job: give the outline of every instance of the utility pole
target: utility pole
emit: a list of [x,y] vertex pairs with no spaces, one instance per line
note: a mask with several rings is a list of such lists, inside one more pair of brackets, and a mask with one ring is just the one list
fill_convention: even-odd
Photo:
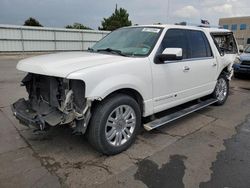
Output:
[[169,14],[170,6],[170,2],[169,1],[171,0],[167,0],[167,22],[169,22]]

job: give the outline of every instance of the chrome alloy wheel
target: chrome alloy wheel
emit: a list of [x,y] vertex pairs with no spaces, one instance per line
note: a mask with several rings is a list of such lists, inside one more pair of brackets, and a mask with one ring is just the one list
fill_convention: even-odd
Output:
[[227,97],[228,88],[226,87],[228,87],[225,79],[221,78],[217,81],[215,93],[216,97],[217,100],[222,101]]
[[110,144],[113,146],[120,146],[126,143],[131,137],[135,130],[136,122],[136,117],[135,112],[133,108],[127,105],[120,105],[111,112],[107,120],[105,127],[105,135],[108,142]]

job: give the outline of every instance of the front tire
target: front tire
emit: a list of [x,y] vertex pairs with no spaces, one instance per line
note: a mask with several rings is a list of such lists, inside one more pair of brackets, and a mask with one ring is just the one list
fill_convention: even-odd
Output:
[[114,96],[107,99],[96,105],[92,116],[88,130],[88,139],[90,143],[95,149],[104,154],[108,155],[112,155],[117,154],[127,149],[133,143],[135,139],[141,124],[141,113],[140,108],[137,102],[131,97],[127,95],[122,94],[118,94]]
[[223,105],[226,101],[228,97],[229,91],[229,82],[225,74],[221,74],[218,79],[214,90],[213,94],[212,94],[214,98],[218,100],[215,104],[216,105]]

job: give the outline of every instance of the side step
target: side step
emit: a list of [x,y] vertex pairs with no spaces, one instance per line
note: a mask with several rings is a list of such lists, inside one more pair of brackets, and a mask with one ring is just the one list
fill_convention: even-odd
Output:
[[154,129],[171,122],[187,115],[193,112],[197,111],[210,105],[217,102],[217,100],[215,99],[210,99],[200,102],[199,103],[183,109],[179,111],[173,113],[158,119],[152,121],[146,124],[144,124],[144,128],[148,131]]

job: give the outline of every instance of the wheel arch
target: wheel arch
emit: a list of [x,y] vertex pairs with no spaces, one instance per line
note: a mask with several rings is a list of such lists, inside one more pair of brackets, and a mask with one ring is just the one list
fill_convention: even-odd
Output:
[[[118,94],[125,94],[131,97],[136,100],[136,101],[138,104],[140,108],[142,114],[144,111],[144,102],[143,102],[144,100],[142,96],[139,92],[139,91],[136,90],[132,88],[120,88],[122,89],[118,89],[112,92],[105,96],[102,100],[104,100],[108,98],[110,98],[115,95]],[[96,100],[93,102],[95,106],[95,103],[99,103],[101,101]]]
[[217,78],[217,79],[223,74],[225,74],[228,80],[230,80],[231,79],[232,73],[229,66],[227,66],[223,68]]

